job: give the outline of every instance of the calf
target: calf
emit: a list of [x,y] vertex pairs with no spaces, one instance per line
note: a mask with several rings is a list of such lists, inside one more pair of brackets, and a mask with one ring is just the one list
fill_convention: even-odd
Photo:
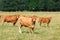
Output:
[[45,17],[40,17],[38,22],[41,27],[41,23],[47,23],[47,25],[48,27],[51,20],[51,17],[43,18]]

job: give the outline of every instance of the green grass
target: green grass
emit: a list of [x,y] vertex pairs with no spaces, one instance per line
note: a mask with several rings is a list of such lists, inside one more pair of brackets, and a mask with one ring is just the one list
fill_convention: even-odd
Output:
[[17,23],[14,27],[11,23],[3,23],[5,24],[2,26],[0,21],[0,40],[60,40],[60,12],[0,12],[0,15],[4,14],[11,15],[13,14],[11,13],[15,14],[28,15],[33,16],[31,15],[36,15],[40,17],[52,17],[51,24],[50,22],[49,27],[45,27],[45,24],[42,24],[42,26],[38,26],[38,22],[37,21],[39,20],[37,19],[34,31],[34,33],[30,33],[30,32],[29,28],[23,27],[22,30],[23,33],[21,35],[18,31]]

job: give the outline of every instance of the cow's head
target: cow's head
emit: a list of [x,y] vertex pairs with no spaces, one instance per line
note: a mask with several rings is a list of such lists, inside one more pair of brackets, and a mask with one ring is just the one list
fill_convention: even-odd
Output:
[[37,17],[38,16],[33,15],[35,16],[32,16],[33,21],[36,21]]
[[19,14],[15,14],[15,15],[18,19],[20,15]]

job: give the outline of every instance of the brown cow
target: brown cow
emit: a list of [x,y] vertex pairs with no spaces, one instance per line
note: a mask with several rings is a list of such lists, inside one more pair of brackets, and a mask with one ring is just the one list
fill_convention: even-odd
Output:
[[2,22],[2,26],[4,23],[5,22],[9,23],[10,22],[14,24],[12,25],[15,25],[18,19],[19,15],[15,14],[17,15],[3,15],[1,16]]
[[[20,32],[21,34],[21,27],[23,26],[28,27],[32,30],[30,31],[34,30],[34,28],[35,22],[37,17],[29,17],[25,16],[27,17],[23,16],[20,16],[17,22],[18,22],[19,33]],[[33,18],[34,18],[34,19],[33,20]]]
[[38,22],[41,27],[41,23],[47,23],[47,25],[48,27],[51,20],[51,17],[45,17],[47,18],[43,17],[40,17]]

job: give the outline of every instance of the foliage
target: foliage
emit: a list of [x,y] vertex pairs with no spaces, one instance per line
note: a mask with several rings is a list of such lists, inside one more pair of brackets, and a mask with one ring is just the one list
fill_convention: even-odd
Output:
[[0,10],[7,11],[21,11],[25,10],[30,11],[60,11],[60,0],[0,0]]

